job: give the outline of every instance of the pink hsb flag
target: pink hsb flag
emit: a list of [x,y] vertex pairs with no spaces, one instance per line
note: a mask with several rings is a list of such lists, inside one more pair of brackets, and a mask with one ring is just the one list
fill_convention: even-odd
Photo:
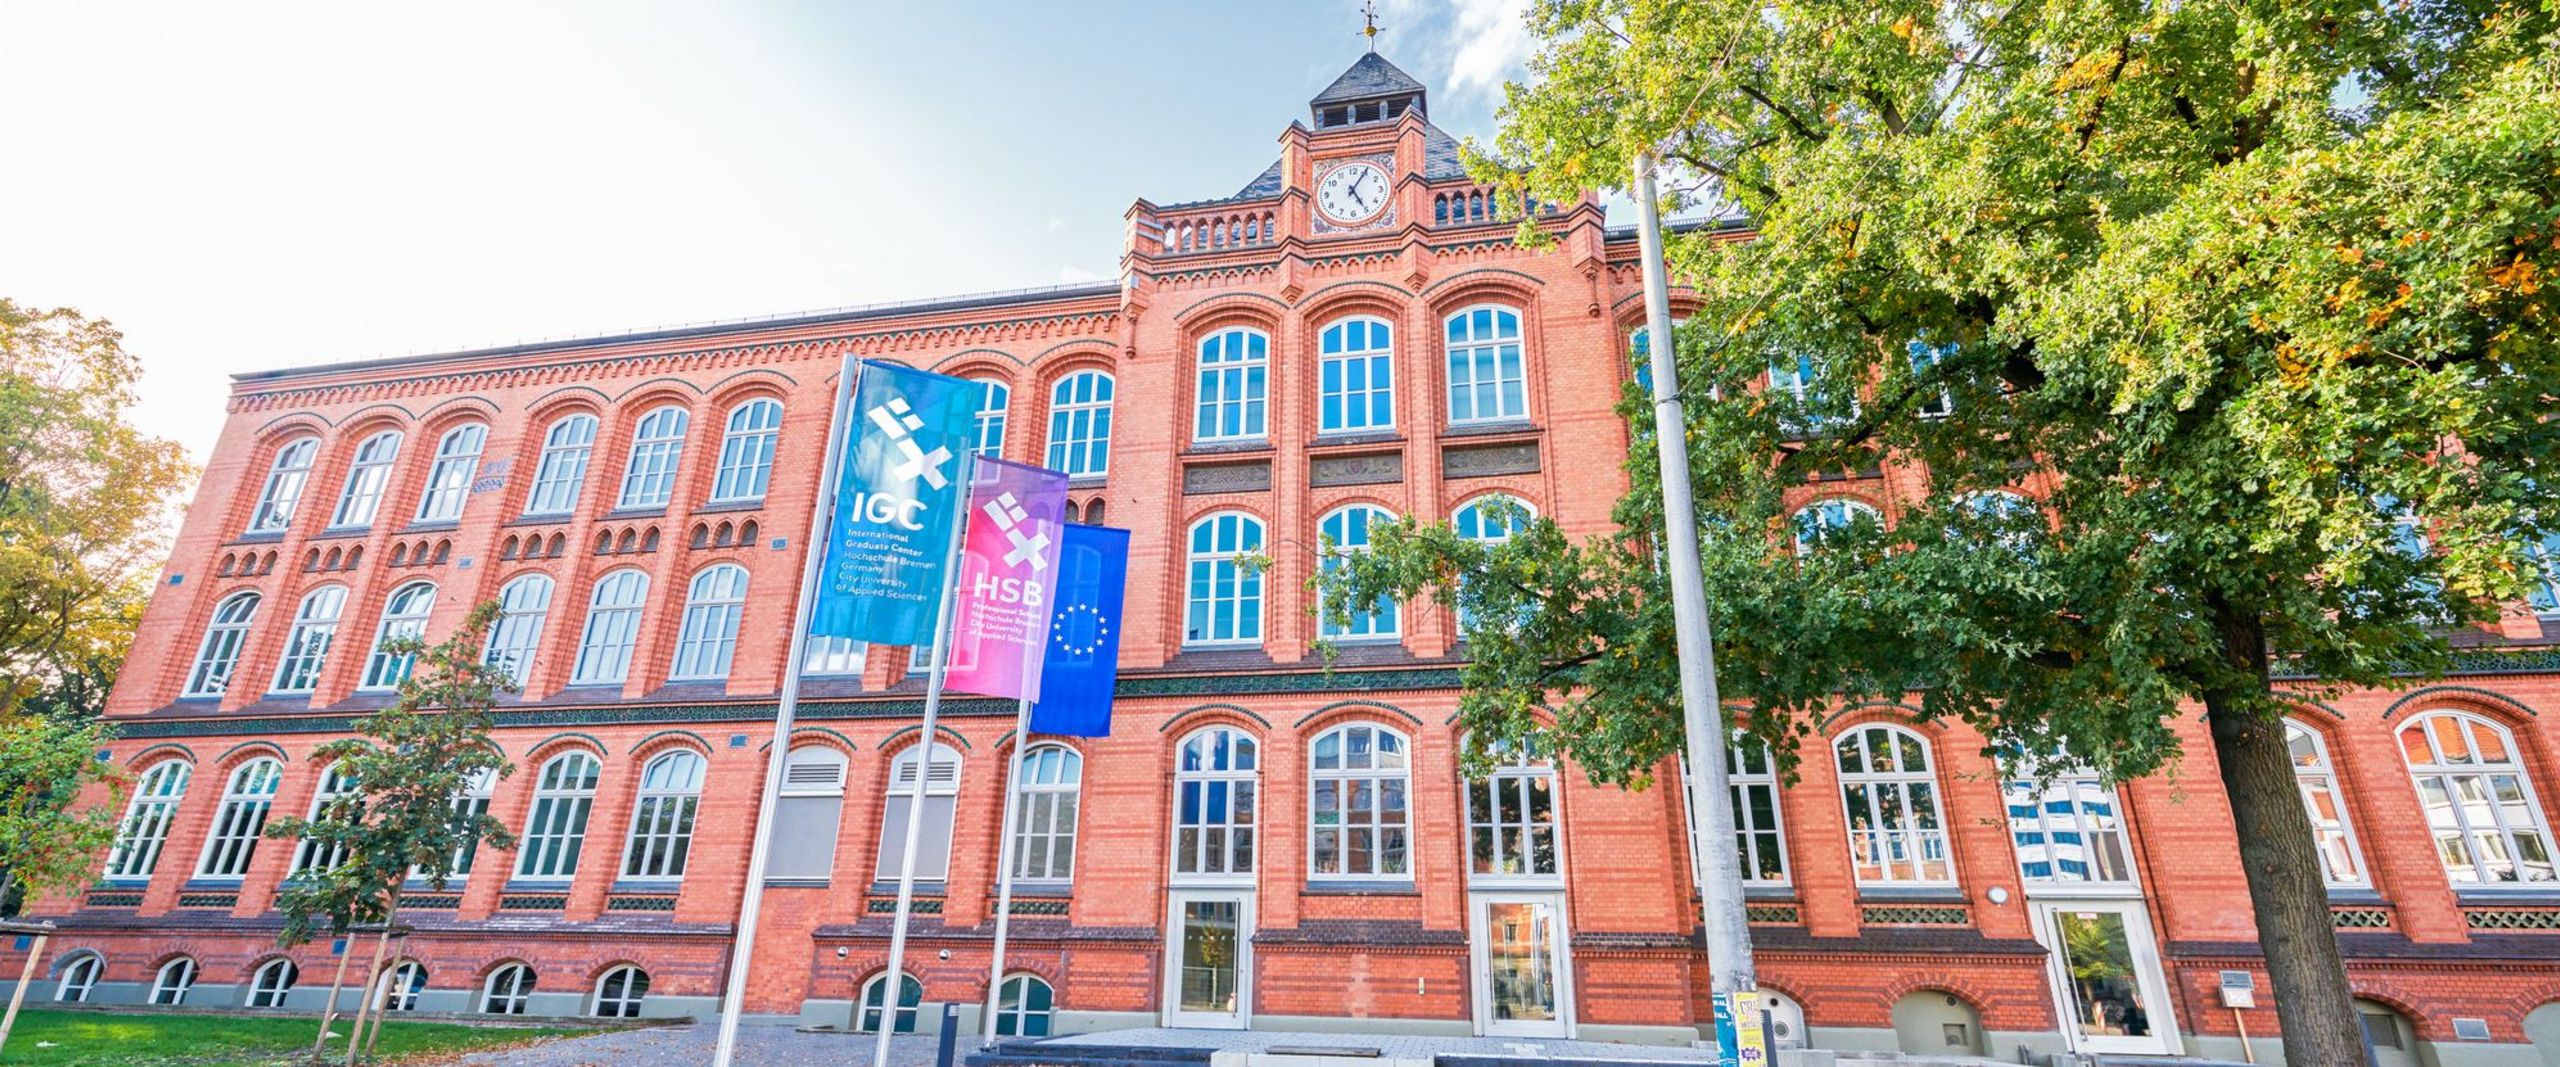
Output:
[[959,571],[951,658],[945,681],[949,689],[1000,697],[1035,699],[1038,693],[1053,605],[1067,487],[1065,473],[981,456],[971,488]]

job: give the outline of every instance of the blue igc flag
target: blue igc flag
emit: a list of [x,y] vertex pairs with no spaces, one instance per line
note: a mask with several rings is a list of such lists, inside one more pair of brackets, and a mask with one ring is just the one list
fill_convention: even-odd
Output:
[[851,434],[841,473],[810,632],[883,644],[930,645],[954,531],[963,511],[964,472],[983,386],[969,381],[874,361],[863,361],[853,399],[851,425],[835,432]]
[[1063,530],[1049,639],[1030,727],[1036,733],[1091,737],[1108,736],[1116,680],[1129,536],[1127,529],[1068,524]]

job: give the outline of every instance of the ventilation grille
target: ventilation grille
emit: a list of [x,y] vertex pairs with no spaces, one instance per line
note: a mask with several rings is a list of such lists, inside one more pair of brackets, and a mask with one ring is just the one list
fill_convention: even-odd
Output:
[[2388,929],[2391,925],[2390,911],[2383,908],[2350,907],[2333,909],[2333,925],[2336,929],[2349,930],[2372,929]]
[[[916,899],[911,902],[911,913],[916,914],[942,914],[944,902],[940,899]],[[894,914],[896,910],[896,901],[894,897],[888,898],[875,898],[868,901],[867,912],[871,914]]]
[[1746,905],[1746,919],[1750,924],[1791,925],[1801,923],[1800,908],[1795,905],[1764,904],[1760,905]]
[[403,897],[400,902],[402,906],[430,910],[449,910],[458,909],[462,898],[457,894],[440,894]]
[[238,893],[198,893],[196,894],[181,894],[177,899],[177,908],[233,908],[238,905],[239,897]]
[[1862,922],[1871,925],[1968,925],[1970,912],[1962,907],[1920,906],[1870,906],[1861,909]]
[[2499,930],[2544,931],[2560,930],[2560,910],[2534,909],[2481,909],[2466,911],[2466,920],[2469,927],[2476,930]]
[[607,911],[632,912],[673,912],[677,898],[670,895],[622,895],[608,897]]
[[86,905],[92,907],[137,907],[142,903],[143,894],[139,892],[101,892],[89,894],[85,899]]
[[553,911],[565,909],[567,901],[566,895],[506,895],[501,897],[499,904],[500,910],[524,911]]
[[1011,902],[1011,913],[1015,915],[1044,916],[1064,916],[1068,914],[1069,902],[1065,900],[1053,899],[1017,899]]

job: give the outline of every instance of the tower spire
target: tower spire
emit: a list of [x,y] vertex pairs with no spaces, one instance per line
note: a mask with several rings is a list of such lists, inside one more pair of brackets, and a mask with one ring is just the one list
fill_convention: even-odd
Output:
[[1377,6],[1374,0],[1366,0],[1362,6],[1362,12],[1365,24],[1363,34],[1368,40],[1368,49],[1370,53],[1375,54],[1375,39],[1380,31],[1377,22]]

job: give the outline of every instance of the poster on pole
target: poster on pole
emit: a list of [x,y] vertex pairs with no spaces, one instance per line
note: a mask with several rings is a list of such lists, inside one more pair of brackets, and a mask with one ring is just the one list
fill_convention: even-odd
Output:
[[1067,736],[1108,737],[1120,646],[1129,539],[1128,530],[1071,524],[1065,527],[1044,669],[1031,721],[1032,732]]
[[981,457],[973,475],[960,560],[947,687],[958,691],[1024,700],[1037,699],[1048,641],[1068,483],[1067,474],[1025,464]]
[[811,633],[893,645],[931,645],[951,534],[960,517],[967,456],[984,387],[969,381],[874,361],[860,364],[849,446],[845,453],[811,628]]

